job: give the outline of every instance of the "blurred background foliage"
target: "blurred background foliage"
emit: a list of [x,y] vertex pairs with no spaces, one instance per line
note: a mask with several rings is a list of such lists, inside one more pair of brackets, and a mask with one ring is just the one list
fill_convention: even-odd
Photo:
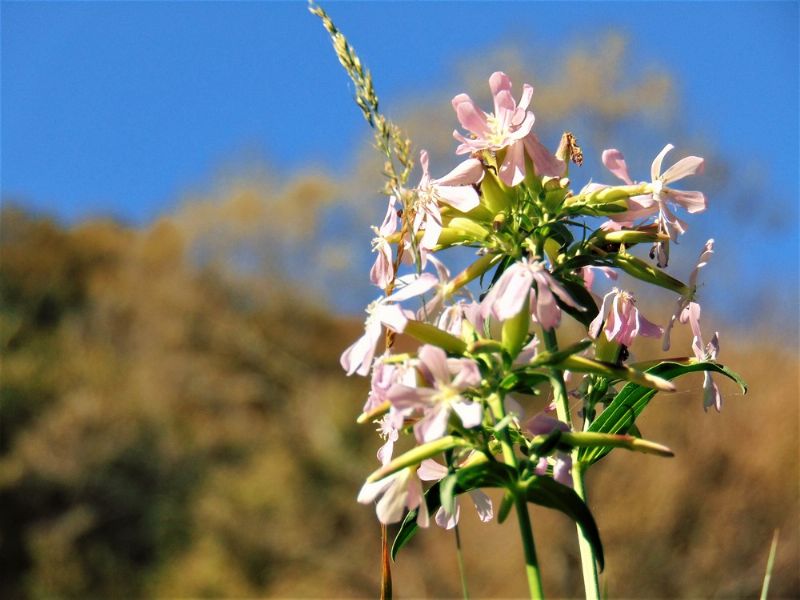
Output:
[[[362,322],[339,311],[369,298],[367,278],[369,228],[382,214],[380,163],[365,140],[352,171],[334,174],[314,169],[283,179],[262,163],[243,165],[147,226],[135,227],[99,218],[68,226],[16,206],[8,197],[0,217],[0,341],[2,349],[0,443],[0,595],[4,597],[375,597],[379,578],[379,530],[372,510],[354,502],[364,476],[373,469],[378,441],[371,427],[354,425],[368,388],[364,379],[344,377],[337,357],[359,334]],[[606,548],[608,569],[603,579],[611,597],[744,597],[758,594],[774,528],[782,531],[772,586],[772,597],[800,596],[798,533],[798,353],[794,316],[783,305],[756,323],[755,315],[768,299],[762,294],[736,319],[707,312],[705,321],[722,330],[723,361],[742,373],[752,389],[745,397],[728,385],[723,414],[703,414],[698,380],[686,379],[679,393],[659,396],[640,422],[644,434],[675,449],[672,461],[615,452],[589,476],[590,499]],[[625,40],[612,34],[598,51],[576,48],[551,73],[530,73],[518,52],[501,49],[462,71],[465,88],[485,105],[485,74],[501,63],[516,81],[538,81],[535,104],[542,123],[569,121],[587,146],[602,148],[612,136],[634,153],[637,137],[680,131],[671,75],[654,70],[635,81],[621,77]],[[462,532],[471,591],[475,596],[512,597],[525,595],[520,544],[512,527],[482,524],[466,513]],[[419,536],[394,565],[398,597],[447,597],[460,595],[452,534],[434,528]],[[579,560],[572,524],[559,516],[532,509],[547,592],[553,596],[580,596]],[[397,114],[416,144],[442,157],[452,151],[452,120],[447,99],[434,95]],[[786,220],[765,212],[745,223],[733,195],[718,203],[728,178],[721,160],[715,160],[703,186],[722,218],[786,235]],[[721,295],[738,294],[736,266],[716,258],[706,271]],[[697,220],[674,271],[684,273],[714,227]],[[669,297],[648,304],[647,316],[670,314]],[[713,144],[699,140],[692,147],[713,158]],[[553,143],[559,132],[542,125],[541,135]],[[672,348],[690,348],[683,330]],[[636,352],[645,357],[659,350],[644,343]],[[527,406],[531,414],[541,409],[542,398]]]

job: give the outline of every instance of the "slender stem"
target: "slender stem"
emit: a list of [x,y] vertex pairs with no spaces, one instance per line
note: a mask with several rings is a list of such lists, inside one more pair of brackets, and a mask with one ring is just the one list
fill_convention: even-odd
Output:
[[[598,600],[600,596],[599,582],[596,558],[592,546],[580,526],[576,524],[581,559],[585,590],[586,600]],[[557,414],[559,419],[572,426],[572,422],[570,413],[566,388],[561,370],[554,369],[554,389]],[[578,496],[585,502],[587,501],[583,477],[583,471],[576,448],[572,454],[572,476],[574,489]],[[550,330],[543,330],[543,337],[546,348],[549,352],[558,352],[558,345],[555,330]]]
[[467,585],[465,568],[462,551],[460,535],[458,524],[456,524],[454,528],[456,545],[456,552],[459,571],[462,590],[462,593],[464,600],[468,600],[469,598]]
[[[587,600],[599,600],[600,596],[599,581],[594,551],[591,544],[581,528],[577,525],[577,531],[585,589],[585,593]],[[583,476],[583,469],[581,464],[577,459],[577,453],[573,453],[573,461],[572,476],[574,489],[578,496],[586,502],[586,495]]]
[[777,548],[779,535],[779,530],[775,529],[768,558],[767,565],[760,596],[760,600],[767,600],[768,594]]
[[527,502],[523,491],[515,491],[515,504],[523,546],[526,563],[526,573],[528,581],[530,596],[532,600],[544,598],[542,584],[538,564]]
[[[515,504],[526,563],[526,574],[528,582],[530,596],[532,600],[537,600],[544,597],[531,523],[524,489],[516,488],[510,491],[514,494]],[[506,428],[496,433],[501,445],[504,459],[507,464],[516,470],[519,466]],[[492,394],[488,400],[491,409],[496,421],[500,421],[506,416],[502,397],[498,394]]]

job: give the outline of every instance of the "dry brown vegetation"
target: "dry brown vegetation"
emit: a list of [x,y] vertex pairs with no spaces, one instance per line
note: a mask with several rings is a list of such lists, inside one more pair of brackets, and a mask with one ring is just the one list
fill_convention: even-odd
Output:
[[[8,208],[0,215],[0,597],[376,597],[380,533],[372,510],[354,502],[363,478],[374,466],[378,441],[371,427],[353,423],[367,390],[365,380],[342,375],[338,355],[358,335],[360,324],[325,311],[318,291],[328,276],[347,289],[367,278],[353,269],[352,231],[318,236],[326,210],[360,206],[381,187],[379,163],[365,148],[352,173],[335,178],[319,173],[302,173],[287,183],[266,172],[189,199],[176,212],[141,230],[97,220],[69,228]],[[605,544],[608,566],[602,582],[611,597],[754,597],[760,587],[773,529],[781,531],[771,597],[800,597],[798,530],[798,360],[796,332],[761,331],[738,323],[722,327],[722,360],[742,373],[751,389],[745,397],[728,384],[723,414],[704,414],[696,391],[657,396],[640,421],[645,436],[673,447],[677,457],[668,460],[616,451],[589,473],[590,502]],[[537,81],[536,105],[544,123],[582,114],[587,128],[579,136],[597,148],[620,119],[641,110],[668,123],[674,87],[669,75],[655,70],[636,81],[624,79],[624,42],[612,35],[597,49],[578,48],[560,64],[555,78],[512,50],[485,56],[485,66],[472,64],[469,73],[488,73],[501,63],[516,81]],[[513,523],[482,525],[465,509],[462,531],[472,597],[518,597],[526,595],[520,544]],[[453,535],[434,528],[416,538],[394,566],[397,597],[459,597]],[[572,523],[536,507],[532,510],[547,594],[554,598],[581,595],[578,553]],[[450,107],[445,97],[429,103],[414,97],[417,110],[401,116],[416,145],[441,153],[452,151]],[[477,100],[488,92],[483,75],[465,86]],[[379,207],[354,214],[363,226],[381,217]],[[309,283],[302,290],[281,275],[301,271]],[[696,390],[700,380],[686,378],[683,389]],[[565,104],[563,90],[582,90]],[[688,339],[676,337],[674,348],[688,348]]]
[[[378,588],[378,529],[371,510],[353,502],[361,480],[371,469],[377,441],[369,426],[360,429],[352,422],[365,394],[365,381],[342,376],[337,355],[357,335],[358,323],[340,321],[286,291],[277,279],[255,288],[191,261],[189,240],[170,220],[136,231],[108,222],[92,222],[69,230],[11,209],[2,214],[2,453],[0,460],[2,597],[175,596],[371,597]],[[657,397],[640,423],[647,437],[669,444],[678,455],[670,461],[618,451],[597,466],[589,479],[591,502],[605,542],[608,567],[604,580],[612,597],[745,597],[758,593],[773,528],[782,530],[772,597],[798,595],[797,354],[772,344],[767,333],[746,339],[726,329],[723,359],[741,371],[752,387],[745,397],[729,386],[723,414],[704,414],[695,391]],[[513,525],[481,525],[468,513],[463,528],[469,579],[475,597],[524,596],[519,543]],[[443,597],[459,595],[452,534],[435,529],[425,532],[400,556],[395,571],[398,597]],[[533,514],[547,591],[556,597],[581,594],[577,550],[570,522],[535,508]]]

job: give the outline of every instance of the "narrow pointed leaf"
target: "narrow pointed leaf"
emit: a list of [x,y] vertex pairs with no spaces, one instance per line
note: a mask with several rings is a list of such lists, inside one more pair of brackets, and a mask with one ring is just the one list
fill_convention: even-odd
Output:
[[[636,419],[653,397],[657,391],[634,383],[627,383],[589,428],[590,432],[617,434],[628,434]],[[737,383],[746,394],[747,388],[745,383],[737,373],[718,363],[709,361],[697,361],[691,360],[684,362],[663,362],[647,370],[646,373],[666,380],[670,380],[690,372],[711,371],[723,374]],[[579,450],[579,460],[586,464],[591,464],[597,461],[610,452],[612,448],[587,448]]]
[[549,477],[540,476],[532,479],[526,486],[526,498],[529,502],[558,510],[574,520],[581,528],[586,537],[592,546],[601,571],[604,566],[604,555],[599,533],[594,519],[589,509],[574,490],[557,482]]

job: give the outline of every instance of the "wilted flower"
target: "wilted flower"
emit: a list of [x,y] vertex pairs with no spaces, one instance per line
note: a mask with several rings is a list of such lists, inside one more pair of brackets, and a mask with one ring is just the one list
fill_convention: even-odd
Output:
[[[615,288],[604,296],[603,303],[597,316],[590,325],[589,332],[593,338],[597,338],[600,334],[602,328],[608,340],[613,341],[625,346],[630,346],[634,338],[638,335],[650,337],[660,337],[663,331],[661,327],[652,323],[642,316],[636,307],[634,297],[629,293]],[[612,304],[609,312],[609,303]]]
[[[697,334],[693,339],[692,347],[697,359],[703,361],[707,360],[716,361],[719,351],[719,335],[716,331],[710,342],[703,349],[703,339]],[[718,412],[721,411],[722,400],[719,388],[712,378],[710,372],[704,370],[704,410],[707,410],[710,406],[714,406]]]
[[370,281],[382,289],[386,289],[394,278],[394,269],[392,261],[392,252],[391,245],[387,238],[397,231],[396,196],[390,197],[386,215],[380,228],[372,228],[376,235],[372,242],[372,246],[373,252],[379,253],[370,272]]
[[675,309],[664,332],[663,348],[664,352],[670,349],[670,334],[675,321],[678,320],[682,323],[690,322],[692,329],[693,335],[699,335],[699,322],[700,306],[694,300],[696,292],[699,270],[705,266],[713,253],[714,240],[710,239],[706,243],[699,257],[696,265],[690,275],[688,284],[689,292],[684,295],[679,297],[676,303]]

